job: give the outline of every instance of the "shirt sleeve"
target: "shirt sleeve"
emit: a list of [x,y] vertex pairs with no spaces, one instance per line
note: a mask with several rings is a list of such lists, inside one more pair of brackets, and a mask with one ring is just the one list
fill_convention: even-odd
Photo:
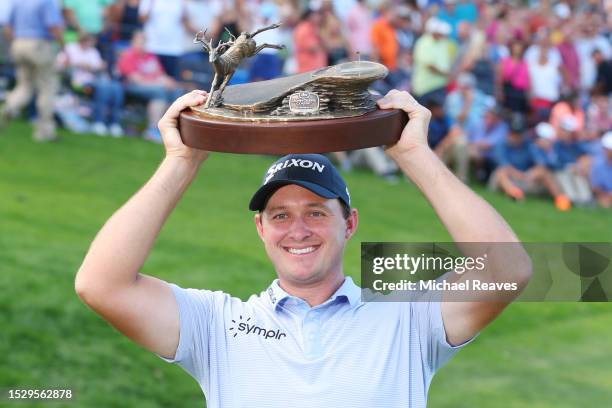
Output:
[[466,345],[472,341],[476,336],[460,345],[454,346],[448,343],[446,332],[443,321],[440,301],[420,301],[411,303],[411,320],[416,321],[423,362],[428,367],[432,374],[448,362],[451,357]]
[[170,359],[159,356],[165,361],[179,365],[200,383],[204,382],[209,370],[209,349],[212,321],[215,314],[215,300],[217,293],[206,290],[188,289],[181,288],[171,283],[171,287],[178,305],[180,326],[179,337],[179,343],[174,358]]

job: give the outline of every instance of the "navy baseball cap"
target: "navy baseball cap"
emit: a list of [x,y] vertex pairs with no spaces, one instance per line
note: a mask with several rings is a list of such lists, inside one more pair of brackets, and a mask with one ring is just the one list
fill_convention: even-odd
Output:
[[291,154],[281,158],[271,165],[264,176],[262,184],[253,196],[248,207],[253,211],[260,211],[264,209],[268,199],[276,190],[286,185],[294,184],[305,188],[322,197],[330,199],[338,198],[350,208],[350,197],[348,189],[341,175],[329,160],[325,156],[317,154]]

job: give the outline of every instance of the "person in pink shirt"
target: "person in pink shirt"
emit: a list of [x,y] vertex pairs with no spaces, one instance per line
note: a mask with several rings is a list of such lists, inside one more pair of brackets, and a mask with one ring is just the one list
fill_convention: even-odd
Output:
[[510,56],[501,59],[498,65],[497,84],[497,88],[498,98],[504,107],[513,112],[517,112],[525,114],[529,111],[528,98],[528,91],[530,87],[530,81],[528,65],[523,59],[525,48],[524,43],[518,40],[513,40],[510,44]]
[[143,31],[136,31],[133,36],[130,48],[126,49],[121,55],[117,65],[125,83],[125,91],[127,95],[146,101],[148,105],[148,127],[145,131],[144,137],[155,141],[161,141],[156,125],[169,104],[183,94],[184,90],[179,88],[175,80],[166,74],[157,56],[144,50],[145,38]]
[[297,71],[300,73],[327,66],[327,53],[323,43],[318,33],[321,26],[322,16],[320,10],[312,7],[303,14],[299,24],[295,28],[293,36],[297,66]]

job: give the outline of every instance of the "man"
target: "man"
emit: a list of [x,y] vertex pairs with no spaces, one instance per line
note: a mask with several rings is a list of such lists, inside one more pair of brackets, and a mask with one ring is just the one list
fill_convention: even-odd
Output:
[[467,137],[469,130],[475,128],[483,119],[485,113],[488,108],[495,106],[495,101],[493,97],[486,95],[476,88],[476,78],[470,73],[464,72],[459,75],[457,79],[457,88],[449,93],[445,101],[445,110],[451,122],[451,133],[452,137],[448,138],[448,142],[452,141],[455,159],[456,173],[459,178],[464,181],[468,180],[469,158],[467,148]]
[[127,95],[144,100],[148,103],[147,109],[148,126],[143,135],[145,139],[157,142],[161,142],[161,136],[155,125],[162,116],[167,106],[182,93],[176,81],[166,73],[159,59],[156,55],[145,50],[146,37],[143,31],[136,31],[133,35],[130,47],[121,54],[117,65],[118,71],[125,80],[125,91]]
[[427,22],[425,26],[426,34],[423,35],[416,41],[413,54],[414,64],[412,83],[412,91],[420,101],[426,101],[431,98],[444,98],[446,94],[446,86],[448,85],[451,66],[455,52],[455,46],[452,41],[448,39],[448,35],[451,29],[447,23],[436,18],[432,17]]
[[536,156],[532,142],[526,137],[524,123],[515,117],[510,126],[510,130],[506,139],[499,142],[495,148],[495,159],[498,167],[491,176],[489,186],[494,189],[499,188],[509,197],[518,201],[525,200],[525,194],[538,194],[547,193],[554,198],[554,205],[560,211],[568,211],[571,207],[571,201],[562,193],[551,172],[542,161],[536,161]]
[[470,161],[474,164],[476,171],[476,176],[479,181],[483,182],[487,180],[495,166],[494,147],[502,141],[506,139],[509,129],[507,122],[502,118],[503,112],[499,106],[493,104],[488,106],[483,119],[477,122],[474,127],[468,130],[468,153]]
[[592,195],[588,180],[588,175],[590,144],[580,140],[578,133],[577,134],[578,125],[576,121],[573,117],[570,116],[561,118],[559,127],[557,131],[554,149],[557,156],[557,165],[554,175],[564,194],[574,203],[578,205],[589,205],[592,201]]
[[603,153],[594,158],[590,173],[590,181],[597,204],[604,208],[612,208],[612,131],[608,131],[601,139],[601,144],[603,149]]
[[410,9],[404,6],[393,7],[391,4],[382,4],[380,7],[380,16],[372,23],[370,31],[370,37],[372,44],[373,57],[388,68],[389,72],[387,76],[380,82],[384,83],[384,93],[391,89],[402,87],[407,80],[408,76],[405,71],[406,65],[404,62],[406,52],[410,53],[406,47],[405,34],[410,22]]
[[327,54],[323,43],[319,33],[322,23],[323,16],[318,3],[312,3],[306,11],[302,15],[298,24],[295,28],[293,35],[297,68],[298,73],[306,72],[327,66]]
[[59,84],[58,76],[54,66],[57,50],[54,40],[63,46],[62,34],[63,28],[63,22],[60,10],[55,0],[13,0],[10,7],[8,24],[5,28],[5,35],[12,41],[11,48],[11,55],[15,64],[17,81],[15,88],[8,94],[6,102],[0,111],[0,126],[9,119],[18,115],[21,109],[29,103],[35,91],[37,95],[36,104],[38,117],[36,122],[33,136],[34,140],[42,142],[56,140],[56,135],[53,114],[54,97],[57,92]]
[[104,28],[104,20],[109,11],[109,7],[113,2],[113,0],[63,0],[64,12],[68,25],[81,35],[86,33],[96,37]]
[[[159,122],[166,151],[165,159],[149,182],[112,216],[96,237],[77,275],[75,285],[78,295],[95,311],[138,344],[187,370],[201,385],[209,407],[233,406],[276,407],[290,405],[300,407],[349,407],[425,406],[427,391],[434,372],[501,312],[509,302],[427,302],[403,303],[361,302],[359,289],[343,272],[343,251],[348,240],[355,234],[359,218],[358,211],[351,207],[349,191],[336,169],[321,155],[291,155],[276,162],[265,174],[264,182],[250,202],[257,231],[279,277],[267,290],[245,302],[220,292],[184,289],[138,272],[162,226],[209,154],[183,145],[176,124],[181,110],[203,103],[207,93],[195,91],[178,99]],[[455,241],[517,243],[517,238],[497,212],[454,177],[427,146],[428,111],[405,92],[392,91],[378,102],[380,109],[403,109],[410,118],[398,143],[385,151],[428,198]],[[522,249],[498,251],[491,245],[489,272],[499,277],[507,273],[523,288],[530,276],[530,261]],[[512,268],[501,267],[509,254],[512,260]]]

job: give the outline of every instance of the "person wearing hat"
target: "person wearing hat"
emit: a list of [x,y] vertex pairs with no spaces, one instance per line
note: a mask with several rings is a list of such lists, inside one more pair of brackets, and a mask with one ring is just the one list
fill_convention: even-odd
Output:
[[[278,277],[267,289],[245,301],[221,292],[181,288],[138,272],[163,225],[209,154],[182,144],[176,120],[182,110],[205,102],[206,92],[194,91],[176,100],[159,123],[167,155],[150,180],[108,220],[95,239],[76,276],[75,290],[86,304],[132,340],[170,362],[177,363],[196,379],[205,395],[208,407],[245,406],[285,407],[289,402],[295,407],[352,407],[425,406],[431,377],[453,355],[502,312],[511,300],[451,302],[447,299],[416,302],[363,302],[360,289],[343,270],[343,253],[348,240],[354,236],[359,223],[359,212],[354,208],[349,190],[339,173],[324,156],[312,154],[288,155],[276,161],[264,172],[263,181],[250,201],[255,227]],[[426,144],[429,113],[407,93],[393,90],[377,102],[381,109],[403,109],[410,118],[398,142],[385,151],[420,189],[455,241],[519,243],[515,233],[494,209],[451,174]],[[506,245],[500,250],[487,250],[489,269],[477,271],[480,277],[491,275],[524,289],[531,275],[531,262],[521,245]],[[512,266],[507,268],[507,259],[512,259]]]
[[495,148],[495,157],[498,167],[490,178],[489,188],[495,189],[499,188],[509,197],[519,201],[524,200],[526,194],[548,194],[553,197],[555,207],[560,211],[568,211],[571,207],[571,202],[561,191],[552,174],[543,161],[540,156],[536,155],[533,144],[525,134],[526,130],[524,120],[520,117],[514,117],[510,124],[510,131],[506,139],[498,143]]
[[592,202],[592,195],[587,176],[590,159],[590,144],[579,140],[577,132],[577,122],[571,115],[561,118],[559,127],[557,133],[557,139],[554,146],[558,159],[558,166],[555,170],[554,175],[564,194],[574,203],[580,205],[586,205]]
[[426,33],[417,39],[414,46],[413,57],[414,64],[412,84],[412,91],[421,103],[425,103],[429,98],[444,97],[446,94],[446,87],[449,81],[449,76],[452,63],[456,48],[453,42],[447,37],[450,33],[451,29],[449,24],[435,17],[431,17],[425,24],[425,29]]
[[597,204],[604,208],[612,208],[612,131],[609,131],[602,136],[601,143],[603,152],[594,158],[590,172],[590,182]]
[[[473,74],[466,72],[462,72],[457,79],[457,88],[448,94],[445,103],[445,110],[452,123],[450,137],[446,138],[446,145],[452,148],[455,165],[455,172],[460,179],[464,181],[468,180],[469,160],[467,148],[467,134],[481,122],[488,107],[496,105],[493,97],[487,96],[476,88],[476,80]],[[441,157],[446,157],[444,153]]]
[[468,130],[467,134],[468,138],[468,155],[471,163],[475,166],[477,179],[482,182],[487,181],[495,166],[495,146],[502,141],[506,139],[509,129],[508,123],[503,118],[503,109],[494,103],[488,105],[483,119],[475,123],[475,126]]

